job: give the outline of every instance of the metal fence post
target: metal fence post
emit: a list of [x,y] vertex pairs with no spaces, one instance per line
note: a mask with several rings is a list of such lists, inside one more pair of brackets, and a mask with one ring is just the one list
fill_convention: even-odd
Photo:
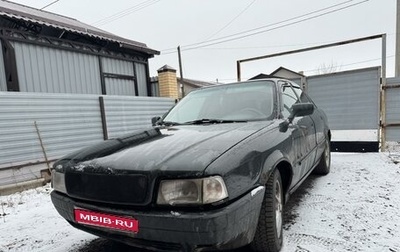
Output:
[[380,127],[381,133],[380,137],[381,145],[381,151],[385,151],[386,149],[386,80],[386,34],[382,34],[382,60],[381,87],[381,120]]
[[101,116],[102,126],[103,134],[103,138],[104,140],[108,140],[108,134],[107,123],[105,111],[104,99],[103,96],[100,96],[99,99],[99,103]]

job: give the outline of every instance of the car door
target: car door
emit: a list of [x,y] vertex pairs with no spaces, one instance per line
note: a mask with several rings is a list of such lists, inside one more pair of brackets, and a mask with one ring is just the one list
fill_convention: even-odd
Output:
[[326,121],[326,115],[322,110],[318,109],[310,97],[308,97],[303,91],[301,98],[302,102],[308,102],[314,104],[315,108],[314,112],[311,116],[311,117],[314,122],[316,133],[316,138],[317,152],[316,157],[320,157],[325,148],[324,144],[326,140],[326,126],[324,122]]
[[[314,120],[313,121],[312,116],[304,116],[300,117],[296,117],[293,121],[291,128],[291,134],[293,145],[293,149],[295,156],[295,179],[298,180],[302,178],[311,168],[315,162],[316,152],[316,132]],[[301,102],[302,92],[299,86],[295,84],[287,82],[283,82],[281,85],[282,101],[282,117],[287,118],[290,114],[292,105],[298,102]]]

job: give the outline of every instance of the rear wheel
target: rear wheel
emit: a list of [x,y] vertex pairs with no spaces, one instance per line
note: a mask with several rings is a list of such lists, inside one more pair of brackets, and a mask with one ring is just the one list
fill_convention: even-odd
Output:
[[330,170],[331,158],[330,145],[330,141],[328,140],[326,140],[325,145],[325,149],[320,160],[319,164],[315,168],[313,172],[315,174],[321,175],[325,175],[329,174]]
[[276,252],[280,251],[282,244],[282,237],[283,215],[283,191],[282,182],[279,170],[277,168],[266,184],[266,189],[262,205],[257,228],[256,233],[254,239],[250,245],[253,251],[262,252]]

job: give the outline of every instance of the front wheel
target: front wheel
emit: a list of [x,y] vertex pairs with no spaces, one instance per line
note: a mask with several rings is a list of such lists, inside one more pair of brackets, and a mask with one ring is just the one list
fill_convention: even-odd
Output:
[[279,170],[277,168],[269,179],[266,185],[266,189],[262,205],[257,228],[254,239],[250,245],[253,251],[260,252],[276,252],[280,251],[282,244],[283,208],[283,191],[282,182]]

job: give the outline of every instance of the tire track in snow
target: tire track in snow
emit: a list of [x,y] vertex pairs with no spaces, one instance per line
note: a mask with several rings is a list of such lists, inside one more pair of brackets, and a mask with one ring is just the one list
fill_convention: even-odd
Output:
[[[396,165],[384,154],[367,153],[361,154],[343,154],[333,153],[331,172],[328,176],[313,178],[307,182],[305,190],[300,188],[300,194],[291,198],[294,202],[288,204],[285,214],[284,237],[284,245],[283,252],[300,252],[311,251],[315,252],[328,251],[400,251],[399,239],[400,235],[400,218],[398,211],[400,204],[400,165]],[[360,161],[355,161],[354,157],[358,157]]]
[[354,244],[344,240],[333,239],[328,237],[324,237],[319,235],[308,234],[302,233],[295,233],[286,235],[286,239],[290,240],[293,244],[294,243],[298,245],[296,246],[304,249],[307,248],[307,245],[314,245],[314,248],[317,244],[317,247],[327,251],[361,251]]

